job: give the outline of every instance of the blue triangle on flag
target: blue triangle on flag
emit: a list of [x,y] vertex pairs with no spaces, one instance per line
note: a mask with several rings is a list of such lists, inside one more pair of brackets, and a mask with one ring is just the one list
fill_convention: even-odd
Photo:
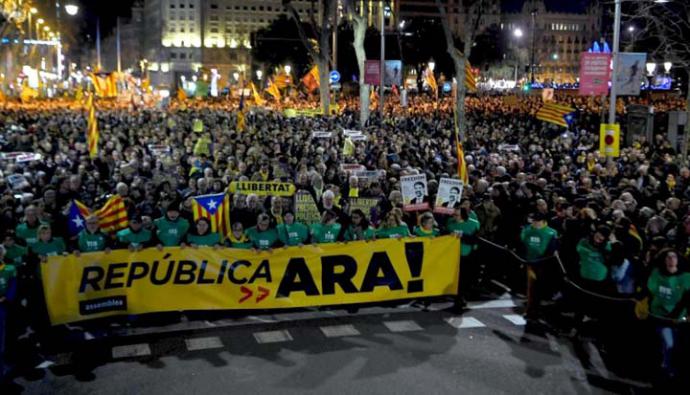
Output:
[[68,233],[70,237],[75,236],[81,232],[85,227],[85,219],[82,214],[78,207],[74,201],[72,201],[69,210],[67,217],[68,227]]
[[216,214],[216,213],[223,203],[225,193],[216,194],[199,196],[193,198],[196,202],[208,212],[208,214],[212,216]]

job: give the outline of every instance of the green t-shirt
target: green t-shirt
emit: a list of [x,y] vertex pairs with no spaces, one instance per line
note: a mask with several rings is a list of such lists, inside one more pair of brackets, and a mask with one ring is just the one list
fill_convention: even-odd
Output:
[[[458,221],[453,218],[452,217],[448,219],[446,227],[449,232],[453,233],[457,233],[462,232],[463,236],[473,236],[479,231],[480,227],[480,223],[476,220],[472,219],[470,215],[467,221]],[[467,242],[466,240],[462,240],[461,247],[461,256],[467,256],[477,249],[477,244],[472,242]]]
[[[667,317],[674,310],[686,292],[690,291],[690,273],[682,273],[674,275],[665,275],[661,273],[659,269],[654,269],[651,274],[648,281],[647,286],[652,296],[650,307],[651,314]],[[679,314],[682,316],[688,313],[684,310]],[[671,318],[680,318],[678,317],[668,317]]]
[[265,231],[260,231],[255,227],[251,227],[245,232],[250,241],[254,247],[261,250],[265,250],[273,247],[278,240],[278,236],[277,232],[275,228],[269,228]]
[[10,285],[11,280],[16,277],[17,274],[15,266],[6,264],[0,263],[0,297],[6,296],[8,290]]
[[133,232],[131,228],[127,228],[122,230],[117,233],[117,238],[119,243],[126,245],[127,247],[132,246],[136,248],[144,246],[151,241],[152,236],[152,232],[147,229],[141,229],[137,232]]
[[[604,281],[607,277],[608,273],[608,269],[605,263],[604,257],[601,251],[593,246],[588,239],[582,239],[577,245],[576,250],[579,256],[580,270],[580,276],[584,279],[595,281]],[[608,243],[605,249],[609,249]]]
[[555,230],[547,226],[540,228],[536,228],[531,225],[523,228],[521,235],[521,240],[526,249],[526,260],[531,261],[536,260],[544,257],[547,252],[549,245],[554,242],[558,235]]
[[28,248],[18,245],[16,243],[9,247],[5,246],[6,253],[5,256],[5,261],[10,264],[15,266],[19,266],[23,264],[26,256],[28,252]]
[[103,232],[98,231],[95,233],[89,233],[88,230],[83,230],[79,233],[78,240],[78,247],[81,252],[91,252],[102,251],[106,248],[107,236],[102,233]]
[[413,230],[413,234],[418,237],[436,237],[440,235],[440,231],[436,228],[432,228],[432,230],[428,232],[423,229],[419,226],[415,226]]
[[356,231],[354,226],[350,225],[346,230],[344,234],[344,239],[347,241],[370,240],[374,238],[375,230],[374,228],[370,227],[360,232]]
[[375,234],[377,238],[385,239],[386,238],[409,237],[410,235],[409,228],[404,224],[396,227],[390,228],[381,228],[376,231]]
[[324,224],[312,224],[311,227],[312,240],[316,243],[333,243],[337,241],[342,227],[338,222],[337,223],[328,225]]
[[38,222],[34,227],[28,225],[30,224],[24,222],[16,226],[15,231],[16,237],[24,241],[27,247],[30,247],[38,241],[38,227],[46,223]]
[[61,254],[65,252],[66,248],[65,244],[63,239],[59,237],[54,237],[48,242],[39,241],[33,244],[30,249],[33,253],[39,256],[56,256]]
[[170,221],[167,217],[162,217],[155,220],[154,223],[156,227],[156,235],[163,246],[179,246],[184,239],[190,225],[186,219],[179,217],[174,221]]
[[187,242],[194,245],[201,246],[213,246],[219,244],[221,240],[219,234],[215,232],[210,232],[202,236],[198,235],[188,234],[187,237]]
[[279,224],[276,229],[280,240],[284,245],[289,246],[296,246],[300,244],[304,244],[307,240],[309,235],[309,229],[306,225],[296,222],[290,225],[286,224]]

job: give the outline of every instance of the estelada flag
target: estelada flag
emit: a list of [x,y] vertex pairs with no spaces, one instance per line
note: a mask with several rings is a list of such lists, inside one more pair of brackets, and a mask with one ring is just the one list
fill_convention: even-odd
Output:
[[575,110],[569,106],[565,105],[561,105],[556,103],[549,102],[544,104],[540,110],[536,114],[537,119],[547,122],[555,124],[560,126],[567,127],[569,122],[565,117],[572,118],[571,115]]
[[316,65],[311,68],[311,69],[301,80],[305,87],[307,88],[308,92],[312,92],[320,87],[319,73],[318,66]]
[[128,217],[124,199],[118,195],[114,195],[109,198],[102,208],[95,212],[99,219],[99,225],[102,230],[107,233],[115,232],[128,227]]
[[211,231],[219,233],[224,239],[231,232],[230,219],[230,199],[227,193],[216,194],[193,197],[192,202],[192,209],[195,223],[200,218],[204,218],[208,219],[211,225]]

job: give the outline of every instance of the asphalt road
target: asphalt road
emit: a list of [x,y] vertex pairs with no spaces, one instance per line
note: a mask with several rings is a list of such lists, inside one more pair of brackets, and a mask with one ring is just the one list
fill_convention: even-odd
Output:
[[504,298],[470,305],[472,309],[461,315],[452,315],[435,305],[427,312],[418,307],[364,309],[354,315],[339,311],[316,311],[230,320],[181,322],[164,328],[119,329],[119,337],[87,334],[89,340],[37,363],[37,368],[18,378],[12,391],[27,394],[202,394],[240,393],[257,394],[466,394],[527,393],[531,394],[630,393],[653,392],[650,383],[613,374],[608,360],[592,342],[572,339],[542,324],[526,324],[521,316],[522,308],[519,301]]

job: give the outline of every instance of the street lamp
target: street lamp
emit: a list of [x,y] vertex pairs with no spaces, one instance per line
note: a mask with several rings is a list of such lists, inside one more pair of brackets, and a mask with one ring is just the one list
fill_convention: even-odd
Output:
[[256,70],[256,72],[257,80],[261,80],[263,75],[263,71],[261,70]]
[[649,63],[646,63],[646,69],[649,76],[652,76],[657,67],[656,63],[651,62],[647,62]]
[[65,6],[65,10],[67,14],[71,16],[75,16],[78,12],[79,11],[79,7],[77,5],[73,4],[68,4],[66,5]]
[[513,31],[513,35],[517,38],[519,38],[523,37],[523,33],[524,34],[521,28],[517,28]]
[[290,75],[291,70],[291,66],[289,65],[285,65],[284,68],[285,73],[289,75]]
[[36,14],[38,12],[37,8],[33,7],[30,8],[30,13],[32,14]]
[[431,72],[433,72],[435,70],[435,66],[436,66],[435,62],[433,59],[428,62],[428,67]]
[[630,26],[629,26],[627,30],[629,31],[627,32],[633,33],[635,31],[635,27],[636,26],[632,25]]
[[233,75],[233,77],[237,83],[239,80],[239,74],[238,72],[234,72]]

